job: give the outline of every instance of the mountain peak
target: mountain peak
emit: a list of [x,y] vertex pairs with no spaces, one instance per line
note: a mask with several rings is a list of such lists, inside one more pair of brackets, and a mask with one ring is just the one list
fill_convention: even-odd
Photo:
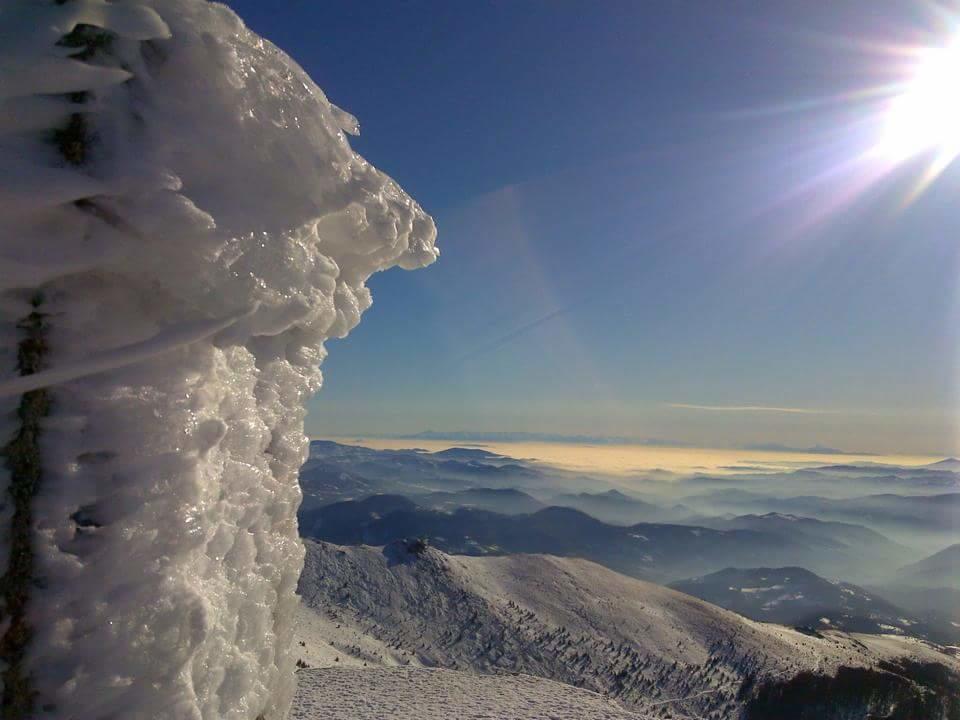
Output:
[[960,459],[951,456],[939,461],[927,465],[926,467],[936,469],[956,470],[960,471]]

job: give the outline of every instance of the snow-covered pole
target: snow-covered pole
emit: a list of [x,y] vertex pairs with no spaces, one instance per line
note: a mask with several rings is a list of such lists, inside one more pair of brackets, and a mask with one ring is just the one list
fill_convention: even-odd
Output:
[[[1,708],[4,718],[29,718],[33,709],[33,690],[23,668],[25,655],[32,633],[26,617],[27,603],[33,580],[33,557],[31,533],[31,503],[37,491],[42,474],[39,443],[41,424],[49,409],[49,399],[45,388],[31,390],[21,395],[16,412],[18,426],[13,436],[0,451],[9,474],[5,507],[7,521],[6,565],[0,583],[2,588],[3,634],[0,638],[0,660],[3,664],[3,691]],[[39,309],[43,299],[37,294],[32,301],[34,309],[16,325],[24,333],[17,346],[17,371],[22,375],[34,374],[43,366],[47,348],[45,340],[44,315]]]
[[355,120],[332,104],[293,61],[245,28],[225,6],[199,0],[0,0],[0,273],[0,331],[4,335],[0,391],[4,498],[0,515],[0,655],[4,718],[283,718],[293,691],[292,621],[302,550],[296,531],[297,472],[305,452],[303,400],[320,387],[324,339],[347,334],[370,303],[366,277],[394,265],[415,269],[436,259],[434,223],[396,184],[352,152],[344,134],[356,132]]
[[[47,386],[41,385],[20,393],[15,416],[16,428],[8,442],[0,449],[0,455],[9,474],[4,508],[8,518],[5,563],[0,581],[3,630],[0,640],[0,660],[3,664],[1,710],[3,718],[30,718],[36,715],[37,693],[28,668],[28,652],[34,635],[28,615],[31,595],[36,591],[32,504],[43,480],[43,462],[40,440],[43,422],[49,413],[50,401]],[[45,102],[37,97],[6,99],[3,109],[13,114],[15,124],[17,111],[23,112],[24,126],[13,130],[46,130],[63,163],[78,167],[85,165],[91,148],[91,139],[86,119],[80,106],[90,99],[88,90],[78,88],[62,96],[59,113],[31,119],[30,102]],[[20,296],[29,295],[30,311],[15,324],[20,336],[16,346],[16,371],[22,377],[36,377],[47,365],[47,315],[43,310],[43,291],[39,288],[18,288]],[[78,23],[56,41],[58,46],[69,50],[68,60],[85,63],[109,44],[111,33],[94,25]],[[78,197],[74,204],[79,208],[94,201]],[[63,117],[68,103],[75,110]],[[48,129],[42,126],[50,121],[57,123]]]

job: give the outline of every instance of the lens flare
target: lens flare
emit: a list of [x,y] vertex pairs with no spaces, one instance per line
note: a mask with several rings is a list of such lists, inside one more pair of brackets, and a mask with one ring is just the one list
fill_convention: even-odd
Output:
[[953,160],[960,150],[960,40],[956,40],[948,47],[926,49],[920,53],[916,66],[902,93],[891,99],[888,105],[877,150],[892,161],[899,162],[925,152],[934,152],[937,158],[936,164],[946,164]]
[[833,124],[827,132],[811,133],[809,154],[833,157],[823,168],[793,190],[790,199],[804,198],[805,215],[795,232],[801,233],[825,221],[886,186],[885,192],[893,189],[898,198],[886,206],[895,212],[904,210],[920,197],[960,155],[960,34],[957,17],[942,16],[936,32],[927,34],[927,39],[942,38],[944,42],[919,45],[901,45],[886,43],[849,43],[850,47],[865,50],[874,74],[883,74],[884,82],[865,86],[840,97],[831,97],[825,105],[842,111],[844,104],[854,111]]

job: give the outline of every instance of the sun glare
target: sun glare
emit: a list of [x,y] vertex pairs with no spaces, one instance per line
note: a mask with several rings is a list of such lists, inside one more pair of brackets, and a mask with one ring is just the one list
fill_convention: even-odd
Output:
[[918,60],[902,92],[891,99],[886,109],[881,137],[877,149],[887,160],[901,162],[923,153],[934,153],[933,163],[942,169],[960,153],[960,38],[946,47],[926,49],[918,56]]
[[[809,126],[802,139],[802,156],[824,159],[814,164],[810,173],[777,199],[784,204],[804,197],[802,214],[789,233],[800,235],[878,191],[891,193],[884,198],[884,210],[899,212],[912,205],[960,156],[960,16],[941,16],[935,27],[925,27],[923,44],[836,37],[831,40],[861,55],[856,65],[866,80],[853,90],[777,107],[774,112],[796,112],[798,117],[824,107],[822,116],[807,114]],[[917,37],[920,32],[900,33]]]

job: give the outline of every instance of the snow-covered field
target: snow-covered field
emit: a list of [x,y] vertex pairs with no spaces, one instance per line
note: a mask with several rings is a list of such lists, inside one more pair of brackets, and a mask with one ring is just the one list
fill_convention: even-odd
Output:
[[416,556],[401,548],[344,547],[308,541],[306,566],[299,586],[303,602],[296,649],[307,664],[326,666],[427,666],[485,673],[518,672],[552,679],[614,697],[627,709],[654,717],[736,717],[743,704],[738,692],[746,679],[785,680],[805,670],[832,676],[841,666],[875,668],[882,662],[904,658],[941,663],[960,673],[960,663],[935,646],[905,637],[854,635],[829,630],[816,637],[781,626],[755,622],[668,588],[623,576],[585,560],[532,555],[489,557],[448,556],[432,549]]
[[438,669],[390,668],[324,668],[298,671],[298,688],[290,720],[641,720],[642,716],[628,711],[601,695],[552,681],[527,675],[487,675]]

